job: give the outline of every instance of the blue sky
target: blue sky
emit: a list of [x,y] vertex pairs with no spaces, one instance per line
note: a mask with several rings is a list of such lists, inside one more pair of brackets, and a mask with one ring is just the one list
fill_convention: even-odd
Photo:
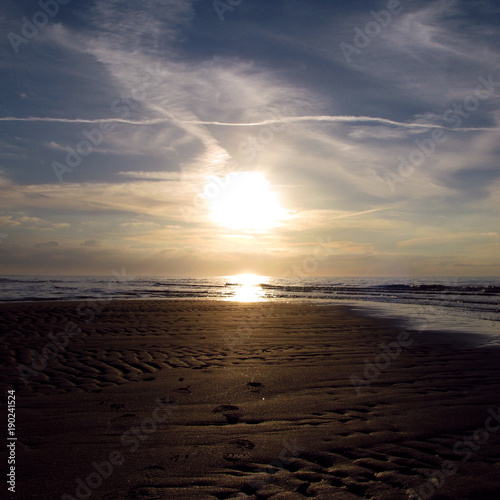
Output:
[[[298,273],[335,276],[500,275],[500,237],[498,226],[500,183],[500,3],[491,1],[427,1],[395,0],[376,2],[178,0],[48,2],[6,1],[0,10],[2,87],[0,93],[0,272],[4,274],[111,274],[112,270],[125,268],[130,275],[151,274],[212,275],[245,272],[278,275]],[[263,228],[227,227],[213,219],[212,202],[236,185],[229,173],[257,172],[266,179],[286,215]],[[256,191],[247,210],[266,212],[265,193]],[[303,270],[319,249],[328,249],[328,256]],[[224,206],[237,218],[238,206]]]

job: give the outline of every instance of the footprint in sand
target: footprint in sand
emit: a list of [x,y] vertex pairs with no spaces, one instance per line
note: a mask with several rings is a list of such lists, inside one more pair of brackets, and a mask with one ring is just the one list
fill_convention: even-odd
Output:
[[165,468],[164,467],[159,465],[155,465],[155,466],[146,467],[146,468],[142,470],[156,470],[165,472]]
[[234,411],[239,410],[239,407],[232,405],[220,405],[212,410],[213,413],[222,413],[228,411]]
[[117,422],[129,419],[137,416],[135,415],[137,414],[130,413],[126,413],[124,414],[111,420],[111,422]]
[[252,392],[260,392],[260,391],[264,386],[262,383],[258,382],[248,382],[247,384],[247,388]]
[[239,448],[251,450],[252,449],[255,447],[255,444],[252,442],[248,440],[243,439],[239,439],[237,440],[232,442],[231,444],[233,444],[237,446]]
[[231,462],[236,462],[248,459],[248,455],[240,453],[229,452],[225,452],[222,456],[224,460]]
[[164,478],[166,474],[166,468],[160,465],[153,465],[142,469],[142,476],[148,479],[149,480],[160,480]]
[[230,462],[236,462],[244,460],[248,460],[250,456],[247,451],[254,449],[255,445],[254,443],[248,440],[242,439],[237,439],[239,440],[231,441],[229,444],[231,451],[228,451],[223,454],[223,459]]
[[212,410],[213,413],[222,413],[226,420],[228,424],[237,424],[240,420],[241,414],[239,411],[239,407],[232,405],[220,405]]

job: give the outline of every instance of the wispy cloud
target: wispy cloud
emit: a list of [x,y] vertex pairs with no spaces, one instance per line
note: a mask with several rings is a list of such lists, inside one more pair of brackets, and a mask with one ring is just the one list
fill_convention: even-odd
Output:
[[87,119],[72,119],[41,117],[28,117],[24,118],[12,117],[0,117],[0,121],[41,122],[88,124],[111,123],[120,123],[139,126],[144,125],[154,125],[171,122],[176,124],[185,125],[210,125],[224,127],[260,127],[268,125],[288,123],[315,122],[358,124],[373,123],[409,129],[422,129],[427,130],[435,128],[444,130],[464,132],[479,131],[499,131],[500,127],[456,127],[446,126],[431,122],[427,123],[417,122],[409,123],[396,121],[378,117],[360,116],[340,116],[286,116],[268,119],[255,122],[227,122],[196,120],[183,120],[175,117],[161,118],[145,120],[130,120],[115,118],[108,118],[91,120]]
[[[52,252],[56,263],[88,261],[94,272],[105,271],[114,255],[149,273],[157,262],[188,272],[225,270],[251,258],[269,272],[306,255],[316,238],[330,239],[337,256],[323,272],[382,273],[397,267],[399,273],[434,271],[445,265],[448,273],[470,264],[490,273],[497,242],[494,236],[500,205],[498,134],[500,124],[498,11],[491,2],[444,1],[406,2],[404,10],[347,65],[338,44],[353,37],[355,27],[364,28],[376,6],[369,7],[345,2],[308,4],[279,2],[270,10],[268,3],[257,0],[220,26],[210,3],[185,0],[151,0],[147,2],[104,1],[71,6],[39,34],[18,58],[4,57],[5,84],[0,95],[5,110],[0,119],[2,130],[0,222],[10,229],[8,241],[1,243],[6,262],[35,267]],[[214,224],[200,197],[211,175],[221,179],[232,171],[257,170],[265,175],[285,208],[295,214],[273,232],[260,235],[236,234]],[[111,122],[116,127],[58,184],[51,165],[62,161],[88,137],[83,133]],[[383,176],[388,172],[397,173],[401,162],[437,129],[447,136],[392,192]],[[475,108],[474,96],[479,76],[492,80],[490,94],[470,113],[464,106]],[[462,119],[459,125],[450,121],[449,109]]]

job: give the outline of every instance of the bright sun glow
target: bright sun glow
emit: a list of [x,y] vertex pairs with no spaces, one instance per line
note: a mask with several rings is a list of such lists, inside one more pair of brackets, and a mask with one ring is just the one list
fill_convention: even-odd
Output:
[[263,292],[259,285],[266,282],[268,278],[267,277],[250,274],[240,274],[242,275],[230,276],[227,277],[228,283],[231,283],[234,288],[233,290],[233,294],[228,300],[240,302],[258,302],[264,300]]
[[287,211],[281,207],[277,194],[270,189],[269,183],[261,173],[253,172],[229,174],[220,185],[216,195],[212,197],[206,196],[209,200],[209,205],[213,221],[227,228],[239,230],[264,231],[277,226],[281,220],[286,217]]
[[255,286],[261,284],[264,277],[253,274],[242,274],[238,275],[229,277],[231,278],[233,283],[238,284],[244,286]]

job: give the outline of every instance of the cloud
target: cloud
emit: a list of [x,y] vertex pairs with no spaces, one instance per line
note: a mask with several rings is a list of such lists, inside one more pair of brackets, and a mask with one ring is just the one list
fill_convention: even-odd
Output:
[[155,119],[139,121],[115,118],[90,120],[86,119],[69,119],[42,117],[30,117],[26,118],[6,117],[0,117],[0,121],[17,121],[38,122],[71,123],[91,124],[108,123],[121,123],[140,126],[149,125],[153,125],[172,122],[178,125],[209,125],[223,127],[260,127],[268,125],[284,124],[289,123],[312,122],[345,123],[349,124],[366,123],[374,123],[382,125],[389,125],[409,129],[423,129],[427,131],[435,128],[443,130],[462,132],[481,131],[499,131],[500,127],[465,127],[447,126],[431,123],[414,122],[412,123],[400,122],[384,118],[364,116],[284,116],[282,117],[272,118],[255,122],[226,122],[199,120],[185,120],[172,117],[161,119]]
[[0,226],[15,227],[20,225],[21,223],[20,221],[16,220],[11,216],[9,215],[5,215],[7,216],[0,216]]
[[36,247],[34,248],[45,249],[49,249],[59,247],[59,243],[55,241],[50,241],[48,242],[40,243],[33,245]]
[[[114,269],[125,269],[127,275],[157,275],[160,268],[165,275],[196,276],[239,274],[243,268],[262,275],[283,276],[293,274],[294,266],[300,266],[304,259],[313,255],[312,251],[290,254],[279,252],[262,253],[256,249],[237,250],[225,255],[194,247],[189,252],[187,247],[181,247],[177,250],[137,249],[122,249],[61,246],[54,245],[55,241],[32,248],[21,245],[0,245],[0,267],[12,273],[72,274],[77,270],[96,275],[111,275]],[[352,248],[346,247],[346,252],[339,251],[319,264],[316,274],[332,276],[417,276],[441,275],[454,276],[462,273],[467,265],[473,275],[484,272],[486,276],[497,268],[500,263],[484,257],[473,261],[462,259],[452,255],[435,256],[399,255],[391,253],[377,253],[363,252],[361,246],[358,253],[352,253]]]
[[129,221],[131,222],[127,222],[120,224],[123,227],[132,227],[137,228],[135,227],[148,228],[156,228],[160,227],[160,224],[150,221]]
[[[185,185],[179,190],[179,182],[165,181],[160,182],[146,181],[136,181],[120,184],[103,183],[83,184],[74,183],[30,185],[21,185],[11,182],[5,183],[0,189],[2,196],[0,207],[7,209],[41,209],[47,211],[102,213],[109,211],[143,214],[163,214],[167,217],[179,212],[179,207],[184,203],[189,203],[189,186]],[[36,217],[24,217],[20,221],[37,225],[44,221]]]
[[181,179],[181,172],[159,171],[151,171],[147,172],[143,171],[128,171],[126,172],[118,172],[119,175],[136,179],[145,180],[156,180],[177,181]]
[[52,221],[43,219],[39,217],[29,216],[22,212],[14,212],[9,215],[0,216],[0,225],[30,229],[31,230],[36,229],[51,231],[64,228],[69,227],[69,223],[59,223]]
[[[11,229],[8,242],[16,241],[18,246],[1,244],[7,261],[16,269],[41,269],[70,272],[85,262],[90,272],[107,274],[120,258],[139,273],[157,269],[225,273],[251,261],[264,272],[283,270],[309,253],[318,238],[329,239],[336,258],[324,263],[321,273],[391,273],[391,260],[399,273],[464,270],[468,262],[485,273],[495,261],[496,234],[500,194],[498,171],[498,136],[500,113],[498,89],[455,127],[444,114],[473,96],[479,77],[492,74],[499,56],[498,25],[490,4],[459,1],[405,2],[404,10],[347,65],[339,46],[341,41],[352,41],[354,26],[364,27],[372,18],[369,5],[338,3],[334,6],[279,2],[271,12],[268,5],[257,0],[220,26],[210,3],[181,0],[151,0],[147,2],[103,1],[78,6],[78,22],[62,16],[45,28],[24,50],[25,56],[5,58],[6,84],[2,94],[5,112],[0,121],[7,132],[2,144],[0,188],[0,222]],[[229,171],[261,171],[279,195],[282,205],[296,215],[272,233],[247,237],[214,225],[200,195],[213,175],[222,180]],[[78,166],[58,184],[51,164],[65,161],[67,147],[77,148],[89,132],[105,122],[116,125]],[[403,178],[400,165],[437,128],[446,133],[446,140]],[[387,173],[402,177],[393,191],[387,183]],[[210,10],[217,27],[205,18]],[[60,245],[47,248],[49,238]]]
[[82,243],[81,246],[94,248],[100,246],[100,240],[90,239]]

